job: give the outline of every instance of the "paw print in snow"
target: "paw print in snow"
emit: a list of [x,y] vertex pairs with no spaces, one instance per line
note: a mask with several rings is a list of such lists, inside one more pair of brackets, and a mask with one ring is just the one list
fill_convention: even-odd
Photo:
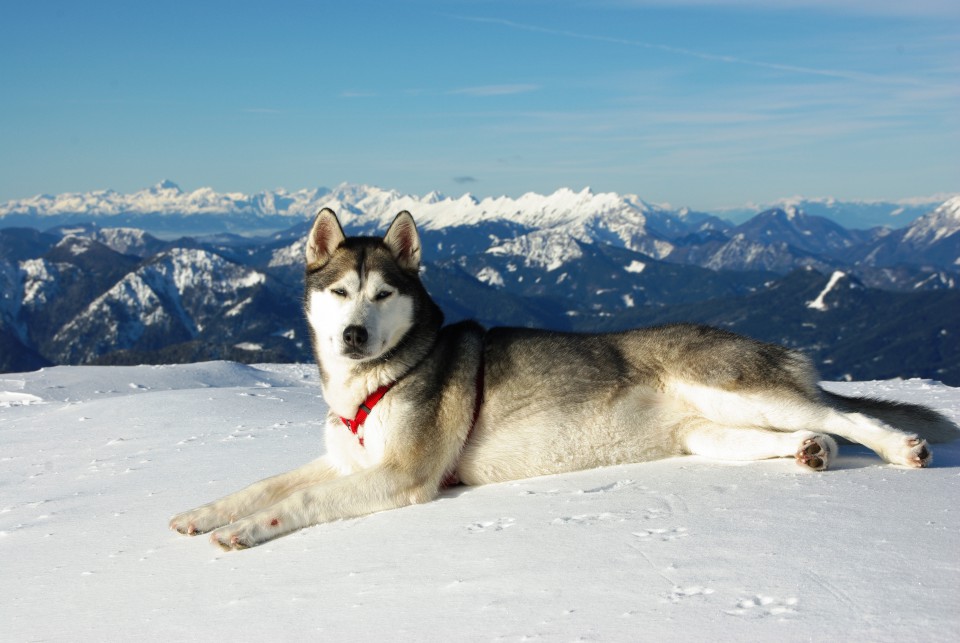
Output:
[[515,523],[515,519],[507,517],[492,521],[478,522],[467,526],[467,530],[472,533],[476,533],[490,531],[501,531],[514,525]]
[[735,609],[726,610],[725,614],[749,618],[784,617],[797,613],[798,598],[792,597],[782,599],[758,594],[752,597],[740,599],[737,603]]

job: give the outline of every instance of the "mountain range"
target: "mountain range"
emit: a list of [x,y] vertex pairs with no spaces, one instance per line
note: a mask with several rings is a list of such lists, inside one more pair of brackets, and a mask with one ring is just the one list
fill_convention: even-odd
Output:
[[[250,194],[217,192],[207,187],[185,192],[173,181],[165,180],[156,185],[127,194],[109,190],[37,196],[0,203],[0,227],[19,226],[41,229],[96,220],[104,227],[137,227],[162,237],[230,232],[248,235],[285,229],[294,222],[312,217],[323,205],[329,205],[346,219],[355,214],[363,218],[392,216],[398,208],[412,210],[421,220],[429,218],[440,227],[505,217],[536,228],[552,218],[550,207],[577,208],[583,212],[603,210],[634,210],[653,214],[652,231],[670,233],[669,229],[658,229],[660,212],[687,221],[700,222],[706,215],[666,204],[649,204],[636,195],[594,194],[589,188],[577,193],[565,188],[547,196],[529,193],[515,199],[505,197],[478,199],[468,193],[456,199],[434,192],[419,197],[373,187],[344,184],[333,189],[319,188],[291,191],[280,189]],[[835,221],[850,229],[902,228],[957,193],[893,201],[846,201],[829,198],[785,198],[774,203],[721,209],[713,213],[715,219],[742,222],[766,210],[796,210]]]
[[805,350],[819,362],[827,379],[922,376],[960,385],[960,292],[960,196],[945,200],[901,228],[851,229],[792,204],[765,210],[737,225],[715,215],[647,203],[638,197],[564,189],[551,194],[479,200],[468,195],[455,199],[433,193],[420,198],[365,186],[248,196],[201,190],[189,194],[166,182],[132,195],[104,192],[9,202],[0,208],[0,370],[27,370],[47,364],[177,362],[222,358],[248,362],[310,360],[309,343],[299,307],[305,238],[313,215],[323,205],[336,210],[349,234],[380,234],[399,210],[411,210],[421,229],[425,254],[424,280],[451,320],[470,317],[489,325],[533,325],[565,330],[608,330],[681,320],[709,323]]

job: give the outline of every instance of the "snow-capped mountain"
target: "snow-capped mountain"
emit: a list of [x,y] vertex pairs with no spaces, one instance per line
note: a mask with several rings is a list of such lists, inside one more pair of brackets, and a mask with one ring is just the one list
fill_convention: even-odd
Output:
[[824,198],[812,198],[795,196],[764,204],[753,204],[743,207],[720,209],[715,214],[741,223],[752,217],[758,212],[775,209],[786,210],[795,209],[811,215],[827,218],[849,229],[864,230],[876,227],[900,228],[907,225],[917,218],[929,212],[940,204],[957,194],[938,194],[930,196],[890,201],[859,201],[841,200],[830,197]]
[[884,230],[866,231],[851,231],[826,218],[810,215],[793,207],[786,209],[774,209],[762,212],[740,225],[711,234],[701,235],[678,241],[669,256],[669,260],[694,264],[717,270],[766,270],[781,272],[803,267],[811,267],[827,271],[837,261],[846,262],[851,251],[884,236]]
[[872,266],[892,266],[898,264],[920,264],[956,269],[960,268],[960,197],[954,197],[941,205],[931,212],[919,218],[906,228],[894,231],[873,243],[861,251],[860,262]]
[[[446,238],[446,252],[474,250],[457,246],[460,234],[451,238],[443,231],[499,227],[492,235],[502,240],[545,231],[588,243],[611,244],[653,256],[720,269],[760,268],[782,270],[804,265],[824,266],[820,259],[839,256],[846,261],[852,251],[871,242],[883,247],[881,237],[890,230],[852,231],[817,213],[832,214],[865,209],[900,214],[890,221],[907,222],[924,207],[923,199],[900,203],[847,203],[834,200],[786,199],[780,207],[769,209],[736,226],[714,216],[647,202],[637,196],[562,189],[547,195],[529,193],[517,198],[503,197],[478,199],[469,194],[454,198],[434,192],[420,197],[364,185],[347,185],[290,192],[282,189],[254,194],[218,193],[208,187],[186,192],[168,180],[127,195],[110,190],[36,197],[0,204],[0,228],[21,225],[45,228],[95,223],[102,228],[135,228],[168,238],[185,234],[235,233],[253,235],[309,222],[322,206],[336,210],[344,226],[356,233],[372,234],[385,229],[399,210],[411,210],[423,232]],[[121,252],[143,255],[157,249],[155,241],[94,238]],[[536,237],[519,243],[533,246],[542,242]],[[802,259],[790,259],[787,255],[800,253]],[[938,230],[939,219],[928,224]],[[870,259],[868,265],[883,265]]]
[[[288,359],[298,352],[304,338],[295,291],[252,267],[238,264],[210,250],[176,246],[144,259],[116,251],[91,238],[70,235],[53,244],[42,256],[15,262],[0,260],[0,286],[6,294],[0,301],[0,334],[21,346],[9,345],[6,359],[26,349],[54,363],[92,363],[109,354],[116,362],[129,353],[129,361],[202,359],[250,349]],[[97,229],[89,231],[91,235],[126,239],[130,236]],[[171,356],[162,357],[171,347],[179,346]],[[276,352],[285,343],[289,350]]]
[[[429,230],[506,221],[532,229],[561,229],[581,240],[619,239],[623,246],[661,256],[670,250],[663,242],[689,233],[727,228],[731,225],[713,215],[644,202],[639,196],[561,189],[551,195],[526,194],[518,198],[503,197],[478,199],[469,194],[454,198],[433,192],[423,196],[404,195],[396,191],[361,185],[341,185],[332,190],[326,188],[306,189],[291,192],[283,189],[253,194],[219,193],[207,187],[187,192],[168,180],[151,187],[127,194],[110,190],[38,196],[0,204],[0,227],[23,226],[46,228],[94,220],[104,227],[135,227],[168,237],[184,234],[203,234],[228,231],[249,235],[286,228],[297,222],[311,219],[321,207],[332,207],[346,224],[362,231],[381,229],[403,208],[414,212],[421,226]],[[804,210],[802,204],[782,207]],[[834,210],[843,204],[830,202]]]
[[701,266],[714,270],[761,270],[782,273],[802,267],[811,267],[823,270],[829,269],[832,264],[828,259],[799,249],[784,241],[772,240],[765,242],[751,239],[744,233],[738,232],[729,237],[715,237],[702,243],[692,244],[677,248],[668,258],[673,261]]
[[70,363],[86,361],[112,351],[123,350],[155,350],[170,344],[196,339],[211,323],[217,322],[217,333],[223,333],[226,325],[220,322],[241,316],[245,308],[253,304],[257,289],[266,282],[266,276],[258,271],[235,264],[207,251],[177,248],[158,255],[134,271],[127,274],[60,329],[50,341],[50,353],[59,361]]
[[575,238],[567,234],[553,230],[539,230],[534,232],[498,242],[486,250],[487,254],[503,257],[514,257],[519,259],[525,267],[540,267],[548,272],[554,271],[574,261],[581,259],[583,254],[580,244]]
[[930,247],[960,232],[960,196],[947,200],[932,212],[920,218],[907,229],[903,237],[903,242],[917,248]]
[[82,214],[107,219],[122,215],[196,215],[205,214],[306,216],[310,214],[314,204],[330,191],[322,189],[291,191],[279,190],[248,195],[237,193],[218,193],[210,188],[201,188],[187,193],[171,181],[165,180],[154,186],[128,194],[105,190],[82,193],[66,193],[58,195],[41,195],[26,199],[7,202],[0,207],[0,216],[6,217],[16,215],[54,218],[58,216]]
[[773,209],[761,213],[733,229],[730,234],[741,235],[748,240],[764,244],[780,243],[813,254],[827,254],[831,256],[842,256],[852,248],[874,239],[876,235],[868,233],[848,230],[831,220],[823,217],[812,215],[794,207],[783,209]]
[[102,228],[95,223],[86,223],[70,226],[62,226],[51,229],[49,233],[70,237],[84,238],[98,242],[119,253],[141,257],[146,257],[158,252],[164,247],[165,243],[141,229],[125,227],[113,228]]
[[438,229],[454,225],[470,225],[505,218],[532,228],[567,226],[579,227],[581,235],[604,218],[615,219],[610,226],[642,227],[644,212],[655,208],[634,197],[622,197],[611,193],[595,194],[588,189],[578,192],[562,189],[551,195],[528,194],[516,199],[504,197],[479,200],[468,194],[453,199],[435,192],[419,197],[369,186],[342,185],[332,190],[324,188],[291,192],[282,189],[250,195],[235,193],[220,194],[207,187],[186,193],[169,180],[127,195],[112,190],[39,196],[0,204],[0,226],[24,225],[49,227],[91,220],[113,227],[128,222],[142,229],[169,232],[176,223],[184,233],[227,230],[243,232],[243,224],[255,223],[257,232],[270,226],[281,229],[312,218],[321,207],[330,207],[337,211],[343,223],[359,229],[385,227],[400,210],[415,210],[419,224],[426,229]]
[[[168,182],[133,195],[97,192],[93,200],[127,202],[83,219],[83,195],[62,195],[41,221],[53,225],[45,232],[3,226],[9,213],[0,218],[0,370],[35,367],[44,363],[134,363],[226,358],[248,361],[310,360],[300,305],[305,239],[314,212],[324,206],[336,209],[348,234],[381,234],[399,210],[413,211],[421,231],[425,257],[424,280],[451,320],[474,317],[485,324],[537,325],[566,330],[612,329],[683,318],[706,321],[804,348],[826,358],[830,332],[850,337],[850,319],[857,318],[856,334],[873,338],[867,327],[896,309],[902,317],[890,323],[907,341],[884,336],[896,358],[884,363],[910,365],[911,373],[953,377],[941,363],[949,348],[932,355],[924,346],[960,333],[953,320],[960,274],[960,199],[949,199],[901,230],[854,231],[793,207],[768,210],[736,226],[711,216],[647,203],[638,197],[570,190],[498,199],[450,198],[434,192],[421,198],[364,186],[245,197],[200,190],[188,194]],[[125,216],[172,232],[188,222],[217,222],[217,235],[162,240],[138,227],[111,227]],[[258,238],[230,235],[223,230],[270,229],[278,220],[288,227]],[[76,220],[57,219],[72,206]],[[911,311],[924,311],[921,321],[910,320]]]
[[186,192],[171,181],[164,181],[149,188],[126,194],[111,190],[38,196],[0,204],[0,225],[46,228],[94,221],[105,227],[134,227],[167,237],[188,234],[204,234],[231,231],[255,234],[288,227],[294,222],[314,215],[319,204],[330,191],[326,189],[307,189],[291,192],[282,189],[250,195],[235,193],[219,193],[208,187]]
[[[128,194],[107,190],[39,196],[0,203],[0,226],[50,227],[95,219],[105,227],[129,226],[167,233],[175,229],[174,224],[183,226],[179,233],[232,230],[244,232],[242,225],[259,224],[257,229],[280,229],[313,217],[322,206],[332,207],[345,221],[360,227],[371,224],[382,225],[400,210],[410,209],[429,227],[476,224],[501,217],[536,229],[570,224],[594,215],[607,216],[627,209],[653,215],[658,221],[650,222],[650,231],[668,238],[705,227],[724,227],[723,219],[682,208],[650,204],[635,196],[562,189],[551,195],[526,194],[516,199],[506,197],[478,199],[468,194],[455,198],[432,192],[421,197],[369,186],[344,184],[333,189],[317,188],[292,191],[281,189],[250,194],[217,192],[208,186],[187,192],[168,179],[150,187]],[[939,195],[893,202],[862,202],[794,197],[770,204],[722,210],[714,214],[743,221],[765,210],[796,210],[833,220],[847,228],[902,227],[954,195]]]
[[[649,204],[634,196],[623,197],[610,193],[597,194],[587,189],[577,192],[563,188],[550,195],[527,194],[517,199],[505,197],[478,200],[468,195],[453,200],[433,192],[422,199],[370,188],[337,189],[321,204],[334,210],[346,229],[355,234],[377,234],[386,229],[399,211],[408,210],[414,213],[426,246],[435,248],[443,255],[479,251],[503,254],[521,254],[526,260],[559,266],[579,258],[576,241],[587,243],[607,243],[659,257],[668,255],[673,246],[666,237],[647,228],[648,221],[655,220],[661,229],[675,229],[680,235],[722,224],[706,215],[691,216],[687,213],[678,213]],[[289,246],[276,249],[271,259],[271,265],[299,265],[302,259],[307,225],[302,232]]]

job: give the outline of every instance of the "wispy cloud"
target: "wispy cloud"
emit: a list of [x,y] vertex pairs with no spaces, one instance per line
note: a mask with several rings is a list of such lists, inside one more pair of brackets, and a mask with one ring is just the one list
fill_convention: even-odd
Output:
[[536,91],[540,89],[540,85],[530,84],[504,84],[502,85],[493,85],[470,87],[451,90],[447,93],[454,94],[477,96],[498,96],[527,93]]
[[472,176],[457,176],[452,179],[454,183],[461,184],[468,184],[475,183],[479,180]]
[[881,75],[838,69],[808,67],[755,60],[733,56],[700,51],[679,47],[633,39],[629,39],[543,27],[504,19],[467,16],[451,16],[461,20],[497,25],[514,29],[575,39],[609,43],[661,51],[682,56],[720,63],[754,67],[792,73],[879,84],[922,85],[922,81],[910,78]]
[[953,0],[915,0],[911,2],[904,2],[900,0],[613,0],[616,5],[632,7],[689,7],[693,8],[714,7],[723,7],[759,10],[820,10],[833,13],[886,16],[960,16],[960,4]]

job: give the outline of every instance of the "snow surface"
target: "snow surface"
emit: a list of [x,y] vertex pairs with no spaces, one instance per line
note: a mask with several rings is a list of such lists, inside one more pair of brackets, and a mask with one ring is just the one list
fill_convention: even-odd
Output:
[[[435,502],[307,529],[248,551],[223,553],[202,537],[186,538],[166,529],[169,516],[305,462],[322,451],[321,426],[325,410],[313,365],[244,366],[224,361],[192,365],[124,367],[54,367],[33,373],[0,375],[0,581],[2,640],[305,640],[322,636],[329,640],[756,640],[951,641],[960,629],[960,510],[960,444],[934,446],[934,468],[917,471],[888,466],[860,446],[843,446],[835,470],[807,474],[790,461],[724,464],[691,457],[447,491]],[[960,420],[960,391],[928,380],[827,384],[831,390],[926,403]]]
[[838,282],[846,276],[844,272],[840,271],[834,271],[825,287],[814,300],[807,302],[806,307],[824,312],[828,310],[828,306],[825,302],[825,297],[834,289]]

